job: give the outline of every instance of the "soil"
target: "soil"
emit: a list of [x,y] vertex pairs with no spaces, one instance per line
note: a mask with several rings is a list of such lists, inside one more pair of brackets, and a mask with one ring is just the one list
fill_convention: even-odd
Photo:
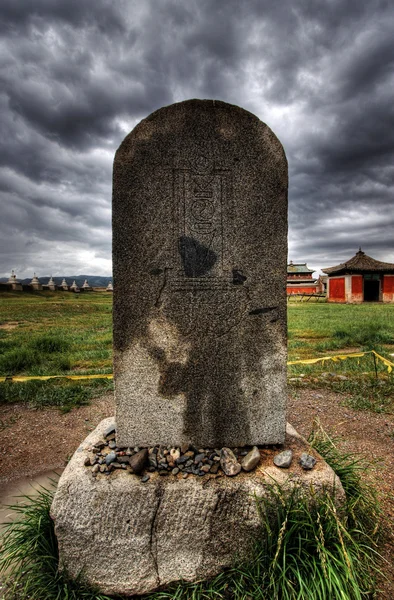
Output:
[[[383,551],[386,561],[384,568],[387,580],[380,583],[381,590],[376,600],[393,600],[394,596],[394,416],[353,410],[344,406],[344,396],[323,390],[299,389],[289,397],[288,420],[306,438],[313,428],[313,423],[317,420],[329,435],[339,440],[338,445],[344,451],[363,455],[374,463],[367,475],[379,490],[383,507],[387,539]],[[92,401],[91,405],[73,410],[63,415],[57,409],[45,409],[35,410],[22,405],[2,406],[0,420],[0,487],[11,486],[13,480],[45,471],[63,468],[74,451],[91,430],[104,418],[114,414],[114,405],[112,393]]]

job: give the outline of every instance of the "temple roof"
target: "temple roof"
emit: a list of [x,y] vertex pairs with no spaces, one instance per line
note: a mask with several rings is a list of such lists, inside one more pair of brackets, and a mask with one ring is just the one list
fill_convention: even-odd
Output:
[[287,266],[287,272],[290,273],[311,273],[315,272],[313,270],[308,268],[306,263],[293,263],[291,260],[290,262]]
[[366,272],[394,272],[394,264],[378,261],[365,254],[360,248],[358,252],[352,258],[345,262],[333,267],[322,269],[323,272],[330,275],[342,272],[351,272],[355,273]]

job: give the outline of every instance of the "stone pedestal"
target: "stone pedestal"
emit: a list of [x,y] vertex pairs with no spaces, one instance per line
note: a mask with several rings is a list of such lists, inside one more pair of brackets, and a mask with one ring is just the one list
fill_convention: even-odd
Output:
[[323,489],[334,490],[339,503],[344,497],[342,486],[331,468],[315,453],[317,463],[313,471],[303,471],[298,463],[300,454],[311,451],[307,443],[288,425],[285,448],[292,448],[294,456],[290,469],[281,469],[274,466],[273,457],[279,450],[266,449],[261,451],[262,458],[257,468],[252,473],[241,473],[235,477],[211,475],[182,479],[181,475],[164,477],[152,472],[149,482],[142,483],[140,477],[119,469],[107,476],[100,474],[93,478],[91,467],[84,466],[90,447],[103,437],[104,432],[113,419],[105,419],[86,439],[75,453],[60,479],[51,511],[59,547],[60,563],[73,578],[81,574],[91,584],[98,587],[103,593],[129,595],[146,593],[179,580],[194,581],[211,577],[232,564],[235,557],[246,558],[257,535],[263,535],[255,498],[271,498],[270,489],[275,482],[289,486],[301,485],[307,494],[318,493]]

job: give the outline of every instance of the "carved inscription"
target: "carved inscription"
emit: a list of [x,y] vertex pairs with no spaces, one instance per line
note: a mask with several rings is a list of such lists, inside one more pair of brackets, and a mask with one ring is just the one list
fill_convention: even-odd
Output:
[[231,176],[230,171],[215,167],[209,159],[200,154],[188,168],[174,169],[174,205],[175,209],[174,222],[174,259],[176,267],[172,272],[171,287],[181,290],[194,289],[208,290],[228,286],[230,282],[231,258],[230,254],[232,219]]

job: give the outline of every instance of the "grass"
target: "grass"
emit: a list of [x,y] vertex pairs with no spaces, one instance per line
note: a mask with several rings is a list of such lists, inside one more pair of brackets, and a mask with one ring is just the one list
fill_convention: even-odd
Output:
[[20,383],[11,383],[5,382],[0,385],[0,404],[25,403],[34,408],[53,407],[57,407],[64,413],[68,412],[72,409],[89,404],[90,399],[98,396],[114,388],[111,380],[103,379],[96,380],[88,381],[83,380],[70,383],[63,380],[58,380],[49,382],[36,380]]
[[[373,349],[394,363],[394,344],[394,305],[372,304],[353,305],[311,304],[288,304],[288,346],[289,360],[295,360],[348,354],[353,352],[368,351]],[[289,366],[288,371],[290,387],[308,387],[326,389],[342,394],[344,403],[354,409],[389,414],[394,414],[394,373],[388,374],[387,367],[378,359],[375,363],[372,355],[367,355],[362,358],[323,362],[312,365],[299,364]]]
[[[0,376],[13,375],[41,376],[46,375],[112,373],[112,295],[102,292],[80,295],[40,292],[31,295],[15,292],[1,292],[0,297]],[[288,345],[289,361],[374,349],[394,362],[394,345],[394,305],[383,304],[341,305],[303,302],[288,304]],[[371,355],[363,358],[312,365],[290,365],[288,371],[290,380],[305,375],[301,383],[289,381],[291,385],[305,385],[332,389],[344,394],[354,408],[390,413],[394,411],[393,376],[387,377],[386,367],[378,361],[377,366],[379,378],[383,383],[380,387],[371,382],[370,375],[374,373],[374,363]],[[20,392],[13,392],[10,386],[1,389],[4,384],[0,383],[0,402],[10,402],[19,395],[20,401],[27,398],[26,388]],[[48,381],[44,386],[52,391],[42,396],[55,406],[54,395],[59,393],[59,405],[65,396],[63,387]],[[336,381],[332,376],[327,377],[327,373],[348,377],[352,382],[343,383]],[[85,383],[83,389],[97,390],[93,384]],[[79,396],[72,387],[69,398]]]
[[[112,296],[99,292],[77,296],[70,294],[48,293],[25,294],[14,292],[0,293],[0,376],[10,376],[14,375],[31,376],[112,373]],[[27,402],[34,407],[55,406],[65,411],[88,403],[91,398],[111,388],[112,384],[104,380],[92,381],[73,383],[65,381],[58,381],[15,383],[0,383],[0,404],[15,402]]]
[[[373,597],[381,559],[378,552],[380,536],[380,511],[375,491],[365,480],[364,474],[368,466],[362,459],[340,452],[333,441],[323,431],[314,431],[311,437],[312,445],[320,451],[339,476],[346,493],[346,502],[339,515],[332,498],[327,494],[315,497],[311,504],[297,487],[291,493],[273,484],[272,498],[264,503],[258,498],[264,535],[258,541],[249,562],[238,564],[209,581],[187,584],[181,583],[168,589],[145,596],[146,600],[231,600],[367,600]],[[19,516],[13,523],[6,525],[0,557],[0,569],[9,573],[7,600],[24,600],[35,598],[42,600],[66,599],[104,600],[108,597],[90,589],[82,580],[72,582],[64,572],[58,572],[58,556],[52,521],[49,515],[53,492],[44,489],[34,498],[27,498],[28,504],[12,506]]]

